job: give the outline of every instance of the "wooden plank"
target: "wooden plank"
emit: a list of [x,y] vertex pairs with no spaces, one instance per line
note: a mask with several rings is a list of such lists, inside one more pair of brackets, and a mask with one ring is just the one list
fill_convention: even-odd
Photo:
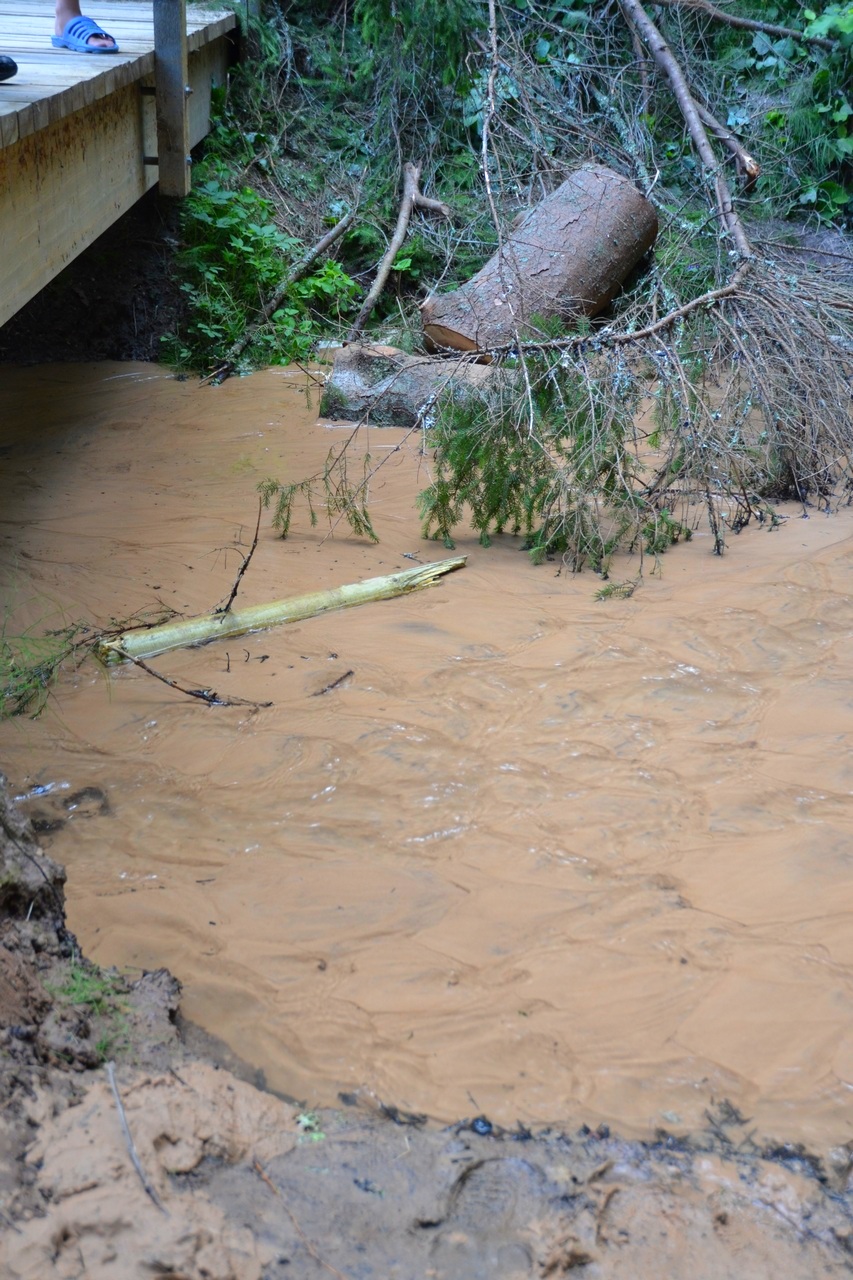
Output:
[[[154,27],[151,4],[120,4],[88,0],[85,10],[108,30],[115,28],[123,50],[117,55],[80,54],[51,48],[49,41],[53,26],[54,5],[48,0],[22,0],[13,6],[6,0],[0,4],[0,48],[14,53],[20,69],[13,82],[5,82],[0,99],[0,146],[8,145],[64,115],[71,114],[147,75],[153,68]],[[236,25],[236,16],[230,11],[189,10],[187,16],[187,48],[190,53],[218,40]],[[46,107],[38,103],[48,97],[56,99]]]
[[18,137],[23,137],[61,117],[70,115],[97,100],[108,97],[153,71],[154,55],[150,52],[130,62],[117,63],[95,75],[89,75],[84,79],[75,78],[67,87],[59,89],[29,84],[16,78],[4,83],[3,99],[16,105],[18,116]]
[[6,148],[15,144],[18,140],[19,135],[18,128],[18,115],[16,111],[15,113],[0,113],[0,147]]
[[15,248],[0,257],[0,321],[1,325],[134,203],[157,181],[157,169],[143,164],[143,155],[154,146],[155,126],[153,100],[140,97],[137,86],[131,85],[75,114],[39,130],[0,151],[0,243]]
[[[27,5],[22,3],[10,10],[7,6],[0,7],[0,40],[6,43],[14,36],[15,49],[52,49],[50,38],[54,31],[54,4],[40,2]],[[123,52],[122,37],[153,42],[153,26],[151,5],[100,4],[93,0],[88,0],[84,7],[88,16],[93,17],[106,30],[115,36]],[[187,16],[187,32],[203,42],[216,39],[236,25],[237,19],[232,11],[222,9],[211,11],[189,9]],[[99,59],[122,55],[85,54],[80,56]],[[71,52],[58,50],[59,54]]]
[[[117,3],[107,0],[87,0],[85,7],[87,13],[103,25],[103,19],[118,18],[129,21],[151,21],[151,0],[144,3],[126,3],[121,0]],[[55,4],[50,0],[17,0],[13,3],[5,0],[0,4],[0,31],[5,21],[20,16],[37,21],[49,15],[51,32],[53,28]],[[220,5],[215,8],[204,9],[188,7],[188,21],[194,23],[205,23],[225,15],[234,16],[234,6]]]
[[[18,76],[0,86],[0,243],[15,247],[0,262],[0,325],[101,234],[158,180],[158,167],[144,164],[143,157],[158,154],[156,98],[140,93],[143,84],[152,85],[156,74],[152,4],[87,2],[84,9],[121,42],[123,51],[116,55],[79,54],[50,47],[54,16],[54,0],[0,0],[0,50],[12,53],[19,65]],[[237,25],[233,12],[190,11],[182,24],[185,0],[156,0],[157,7],[168,7],[184,42],[172,84],[178,86],[182,109],[177,148],[171,147],[179,171],[171,192],[184,193],[190,184],[186,155],[209,130],[211,88],[225,82],[229,55],[227,33]],[[183,90],[188,83],[194,89],[188,104]]]
[[189,54],[189,83],[193,91],[188,104],[189,145],[192,149],[210,132],[210,113],[212,89],[226,85],[229,64],[229,48],[226,40],[220,39]]
[[186,0],[154,0],[155,73],[158,142],[159,180],[161,193],[170,196],[184,196],[190,191],[190,150],[187,101],[188,79],[188,55],[186,29]]

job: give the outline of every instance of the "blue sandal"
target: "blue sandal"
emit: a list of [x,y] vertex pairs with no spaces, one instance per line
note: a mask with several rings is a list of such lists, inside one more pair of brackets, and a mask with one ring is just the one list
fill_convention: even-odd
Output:
[[[119,52],[119,48],[113,37],[108,35],[93,19],[83,16],[69,18],[61,36],[51,36],[51,42],[54,47],[67,49],[77,52],[93,54],[111,54]],[[112,46],[108,47],[89,44],[89,39],[95,35],[104,37],[113,41]]]

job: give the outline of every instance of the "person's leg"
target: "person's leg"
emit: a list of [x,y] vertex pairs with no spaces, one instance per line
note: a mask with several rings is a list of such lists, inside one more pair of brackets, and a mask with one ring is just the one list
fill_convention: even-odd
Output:
[[[79,0],[56,0],[55,23],[55,34],[61,37],[68,22],[73,18],[82,17]],[[111,49],[116,45],[115,40],[110,36],[104,34],[98,35],[93,34],[87,42],[92,47]]]
[[18,69],[16,64],[13,59],[5,55],[0,55],[0,82],[10,79],[16,74]]

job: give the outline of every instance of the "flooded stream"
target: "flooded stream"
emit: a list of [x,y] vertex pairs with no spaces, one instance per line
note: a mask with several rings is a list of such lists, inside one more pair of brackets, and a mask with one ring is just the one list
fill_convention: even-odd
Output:
[[[69,871],[69,922],[93,960],[132,968],[168,966],[185,985],[184,1012],[265,1073],[270,1085],[317,1106],[359,1089],[444,1122],[482,1112],[501,1124],[607,1122],[627,1135],[698,1127],[712,1099],[731,1099],[763,1134],[824,1149],[853,1139],[853,681],[853,513],[803,520],[795,508],[782,530],[746,529],[721,562],[701,535],[670,553],[630,600],[596,601],[597,577],[530,567],[517,540],[458,540],[469,566],[426,592],[155,660],[156,669],[187,684],[274,704],[268,709],[208,708],[127,667],[105,676],[92,662],[65,672],[42,718],[0,724],[0,762],[32,809],[67,820],[46,840]],[[146,364],[4,369],[0,407],[0,564],[8,634],[84,620],[106,626],[162,604],[191,615],[224,601],[254,529],[258,480],[297,480],[317,469],[343,431],[318,422],[316,390],[300,371],[271,371],[210,389]],[[413,499],[428,480],[428,464],[398,431],[375,431],[358,446],[388,460],[372,486],[377,547],[297,515],[288,542],[273,537],[268,519],[239,598],[246,605],[394,571],[452,553],[421,540]],[[82,788],[99,788],[108,803],[71,803]]]

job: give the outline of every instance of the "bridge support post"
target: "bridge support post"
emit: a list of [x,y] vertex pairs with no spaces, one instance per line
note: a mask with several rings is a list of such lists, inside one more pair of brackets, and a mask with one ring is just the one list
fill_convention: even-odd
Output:
[[168,196],[185,196],[191,188],[189,123],[187,102],[188,88],[188,65],[186,0],[154,0],[153,8],[155,51],[155,75],[158,145],[159,185],[161,193]]

